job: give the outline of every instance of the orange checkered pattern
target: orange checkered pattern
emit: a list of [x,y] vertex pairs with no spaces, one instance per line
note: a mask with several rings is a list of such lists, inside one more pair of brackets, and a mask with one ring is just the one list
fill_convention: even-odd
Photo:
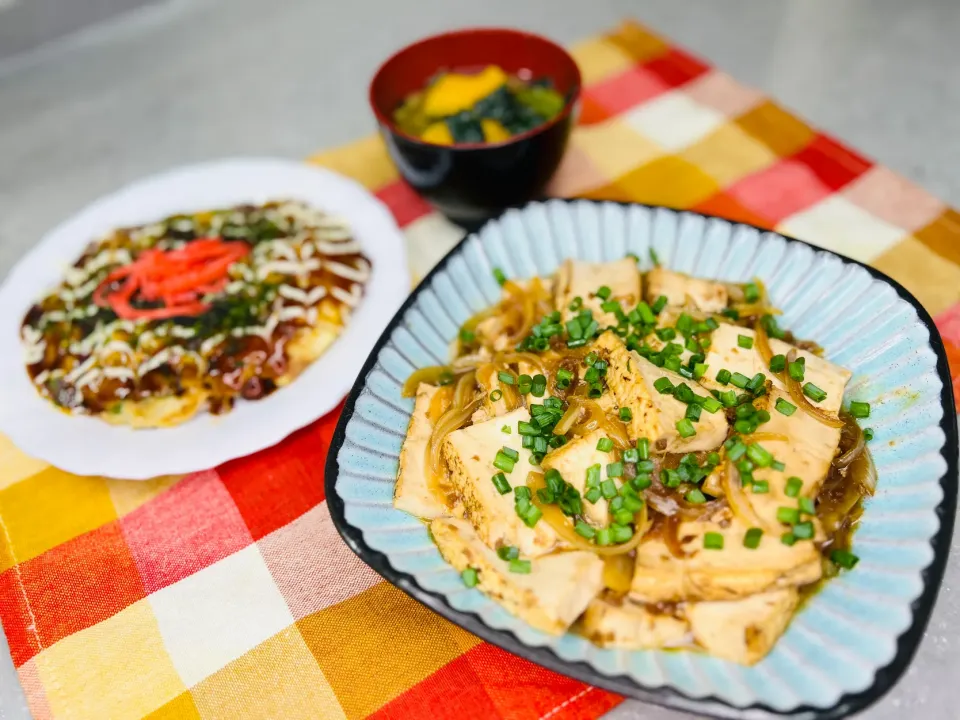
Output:
[[[620,702],[619,697],[548,672],[476,639],[390,587],[352,555],[336,534],[324,501],[322,470],[337,411],[267,451],[184,477],[135,482],[72,476],[25,456],[0,436],[0,615],[31,710],[37,718],[231,718],[429,718],[433,720],[527,720],[595,718]],[[765,97],[630,22],[574,49],[586,82],[579,128],[550,191],[557,195],[635,201],[703,211],[773,228],[870,263],[898,279],[936,316],[953,364],[955,391],[960,386],[960,215],[927,193],[817,131]],[[373,137],[312,159],[360,180],[389,206],[406,233],[413,272],[422,275],[461,235],[400,181],[379,139]]]

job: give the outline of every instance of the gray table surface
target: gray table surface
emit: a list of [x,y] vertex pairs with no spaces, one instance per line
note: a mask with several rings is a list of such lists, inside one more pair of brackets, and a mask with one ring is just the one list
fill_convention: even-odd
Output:
[[[359,137],[374,129],[365,101],[365,82],[385,55],[419,36],[454,26],[509,24],[539,31],[567,43],[605,29],[627,15],[639,19],[744,81],[761,88],[821,127],[956,205],[960,205],[960,137],[955,128],[960,105],[959,3],[953,0],[797,0],[793,2],[628,0],[352,0],[334,3],[329,0],[167,0],[61,39],[37,51],[0,62],[0,276],[49,228],[98,196],[139,177],[180,164],[233,155],[276,155],[294,158]],[[957,718],[960,695],[960,555],[956,535],[945,582],[924,640],[907,675],[883,700],[862,714],[872,720]],[[0,719],[29,718],[8,653],[0,652]],[[627,701],[607,716],[619,720],[672,720],[691,716]]]

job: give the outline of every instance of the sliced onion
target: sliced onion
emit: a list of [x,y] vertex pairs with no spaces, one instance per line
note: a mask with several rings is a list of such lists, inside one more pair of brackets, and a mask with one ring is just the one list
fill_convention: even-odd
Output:
[[646,509],[646,502],[640,511],[635,515],[634,534],[626,543],[610,546],[598,546],[589,542],[575,531],[569,518],[565,516],[557,505],[543,503],[538,496],[537,491],[546,487],[543,473],[529,472],[527,479],[527,486],[531,489],[532,501],[541,511],[543,515],[542,519],[566,542],[575,549],[590,552],[602,556],[612,556],[628,553],[635,549],[641,542],[651,526]]
[[770,442],[774,441],[789,442],[789,437],[785,434],[769,432],[764,432],[755,432],[747,436],[751,442]]
[[618,554],[604,557],[603,581],[606,588],[614,592],[624,594],[630,590],[632,583],[635,566],[635,560],[627,554]]
[[865,449],[851,464],[851,469],[861,488],[865,493],[872,496],[875,492],[877,486],[878,474],[876,467],[869,449]]
[[579,396],[573,396],[569,398],[570,407],[578,407],[585,411],[589,416],[572,428],[573,432],[581,436],[588,434],[594,430],[599,429],[603,430],[612,441],[621,449],[630,447],[631,443],[624,424],[618,419],[611,418],[595,401]]
[[553,432],[558,435],[566,435],[574,426],[577,422],[582,412],[582,406],[571,402],[568,408],[555,426]]
[[848,450],[833,460],[834,465],[840,468],[845,468],[857,459],[866,449],[866,441],[863,432],[855,422],[845,422],[844,430],[853,433],[855,438],[853,446]]
[[431,366],[416,370],[410,375],[404,384],[401,393],[403,398],[415,397],[418,386],[422,383],[426,383],[432,385],[441,385],[443,380],[449,380],[453,378],[454,370],[449,366]]
[[471,371],[459,377],[454,394],[453,407],[458,408],[463,408],[472,398],[475,393],[476,387],[476,371]]
[[740,475],[733,463],[728,458],[722,482],[724,494],[734,516],[742,523],[748,527],[760,527],[770,532],[779,533],[780,527],[764,521],[756,512],[749,498],[742,488]]
[[505,351],[496,353],[493,358],[493,362],[505,366],[523,363],[535,367],[540,374],[547,375],[545,366],[541,358],[537,354],[526,352],[507,352]]

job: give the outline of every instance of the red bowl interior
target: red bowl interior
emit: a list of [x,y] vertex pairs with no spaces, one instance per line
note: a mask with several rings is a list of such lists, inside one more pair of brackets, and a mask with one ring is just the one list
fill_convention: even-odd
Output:
[[[550,77],[558,91],[569,99],[564,110],[550,122],[505,141],[513,142],[540,131],[560,121],[568,114],[579,96],[581,81],[580,72],[573,58],[560,46],[546,38],[519,30],[494,28],[478,28],[455,31],[425,38],[397,52],[380,67],[370,85],[370,102],[378,121],[395,133],[416,142],[417,138],[400,131],[392,121],[392,113],[408,94],[422,89],[439,70],[450,69],[478,68],[488,65],[498,65],[509,74],[529,72],[533,78]],[[456,144],[450,148],[489,147],[488,143]]]

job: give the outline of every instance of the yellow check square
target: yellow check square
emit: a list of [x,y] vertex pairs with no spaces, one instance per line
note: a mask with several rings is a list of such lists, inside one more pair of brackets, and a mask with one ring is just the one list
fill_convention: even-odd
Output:
[[753,139],[735,124],[725,124],[696,143],[681,152],[681,157],[698,167],[720,183],[721,187],[727,187],[749,174],[770,166],[777,160],[777,156],[763,144]]
[[618,119],[613,119],[593,125],[578,128],[573,138],[573,144],[590,158],[591,163],[609,180],[613,180],[647,163],[662,154],[662,150],[654,143]]

